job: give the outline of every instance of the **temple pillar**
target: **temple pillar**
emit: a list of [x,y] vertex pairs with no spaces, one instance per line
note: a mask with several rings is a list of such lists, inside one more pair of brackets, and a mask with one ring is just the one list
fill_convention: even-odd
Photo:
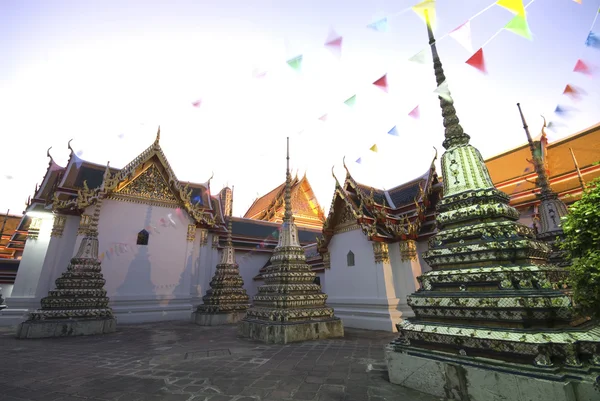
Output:
[[417,242],[411,238],[406,240],[402,240],[399,244],[401,261],[407,264],[410,269],[412,282],[414,285],[406,295],[408,295],[413,292],[420,288],[417,278],[422,274],[422,270],[420,261],[418,256],[417,247]]

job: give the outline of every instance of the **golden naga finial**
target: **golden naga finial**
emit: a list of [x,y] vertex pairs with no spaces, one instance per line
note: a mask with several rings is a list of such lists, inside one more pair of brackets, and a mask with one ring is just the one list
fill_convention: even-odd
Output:
[[68,149],[69,149],[71,154],[74,154],[75,153],[72,147],[71,148],[71,143],[73,140],[74,139],[70,139],[68,142]]
[[347,177],[350,177],[351,175],[347,166],[345,162],[345,155],[343,158],[343,166],[346,171],[347,175]]
[[335,166],[332,166],[332,175],[335,180],[336,184],[336,189],[337,187],[342,188],[334,172],[334,170]]
[[542,136],[542,137],[546,137],[547,135],[545,129],[547,128],[547,124],[546,119],[542,114],[541,117],[542,117],[544,122],[543,121],[543,126],[541,130]]

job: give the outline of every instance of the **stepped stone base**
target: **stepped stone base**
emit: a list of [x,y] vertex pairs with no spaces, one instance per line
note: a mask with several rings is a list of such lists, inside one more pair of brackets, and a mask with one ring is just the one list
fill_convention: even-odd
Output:
[[237,323],[243,319],[246,315],[246,312],[215,313],[204,313],[196,311],[192,313],[192,322],[199,325],[204,326],[213,326],[231,324]]
[[385,351],[389,377],[391,383],[423,392],[449,400],[472,401],[497,401],[501,400],[520,401],[579,401],[600,399],[600,389],[595,389],[594,384],[600,371],[594,368],[565,371],[550,368],[545,369],[474,357],[454,356],[426,350],[399,352],[388,345]]
[[16,337],[22,339],[46,338],[53,337],[65,337],[104,334],[116,332],[116,318],[99,318],[97,319],[79,319],[57,320],[33,320],[20,323],[17,329]]
[[342,320],[338,318],[334,318],[329,320],[309,322],[291,323],[285,324],[252,320],[242,320],[238,326],[238,334],[243,337],[264,342],[268,344],[288,344],[286,343],[332,338],[339,338],[344,336],[344,330]]

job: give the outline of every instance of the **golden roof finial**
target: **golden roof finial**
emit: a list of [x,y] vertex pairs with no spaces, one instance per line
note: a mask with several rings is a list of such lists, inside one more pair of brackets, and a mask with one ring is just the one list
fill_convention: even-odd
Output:
[[332,175],[336,182],[336,187],[340,187],[341,189],[341,185],[340,185],[338,180],[334,172],[334,170],[335,166],[332,166]]
[[520,115],[527,138],[532,156],[532,161],[534,165],[536,172],[538,176],[537,183],[540,186],[542,193],[550,193],[552,192],[541,155],[536,152],[534,143],[529,131],[525,118],[520,106],[520,103],[517,103]]
[[343,166],[346,171],[347,175],[347,179],[349,177],[351,177],[351,175],[347,166],[345,162],[345,155],[343,158]]

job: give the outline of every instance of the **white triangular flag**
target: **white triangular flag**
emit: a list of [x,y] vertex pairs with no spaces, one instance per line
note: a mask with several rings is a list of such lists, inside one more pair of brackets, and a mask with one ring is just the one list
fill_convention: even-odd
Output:
[[452,103],[453,101],[451,97],[447,82],[448,81],[444,81],[443,83],[438,86],[434,92],[435,93],[440,97],[449,102]]
[[461,25],[448,34],[462,46],[471,53],[474,53],[472,46],[471,29],[470,24],[470,20],[465,23]]
[[427,55],[428,55],[427,50],[429,49],[424,49],[422,50],[410,58],[409,61],[414,62],[420,64],[425,64],[428,58]]

